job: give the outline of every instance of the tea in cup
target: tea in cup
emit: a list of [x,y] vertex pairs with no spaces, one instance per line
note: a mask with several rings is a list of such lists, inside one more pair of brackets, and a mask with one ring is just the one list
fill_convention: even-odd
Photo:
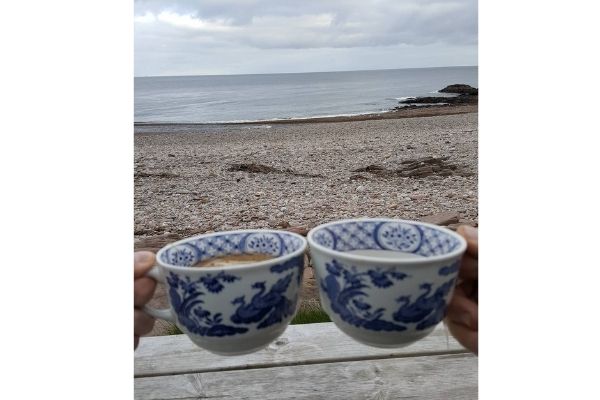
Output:
[[172,322],[198,346],[217,354],[226,355],[236,355],[250,353],[265,347],[284,332],[295,313],[304,270],[304,255],[307,244],[305,237],[290,232],[269,230],[240,230],[199,235],[170,244],[162,248],[156,255],[157,264],[147,275],[166,285],[170,307],[161,311],[147,306],[143,309],[152,316]]

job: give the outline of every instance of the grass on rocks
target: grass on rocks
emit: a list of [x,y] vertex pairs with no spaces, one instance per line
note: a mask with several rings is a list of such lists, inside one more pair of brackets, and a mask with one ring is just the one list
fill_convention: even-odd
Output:
[[291,322],[291,324],[307,324],[314,323],[329,322],[331,321],[327,314],[321,309],[314,309],[310,310],[300,310]]

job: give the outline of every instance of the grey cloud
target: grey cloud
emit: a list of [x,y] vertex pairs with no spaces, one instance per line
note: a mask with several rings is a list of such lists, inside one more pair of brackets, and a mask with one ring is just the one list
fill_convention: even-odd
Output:
[[[444,0],[432,1],[407,0],[393,1],[276,1],[177,1],[140,0],[135,2],[136,15],[140,16],[148,13],[159,14],[166,11],[188,16],[199,21],[218,21],[232,29],[215,32],[189,29],[192,36],[211,36],[216,40],[231,42],[261,48],[299,48],[356,47],[401,44],[429,44],[433,43],[470,44],[477,42],[477,2],[472,0],[448,1]],[[323,25],[317,23],[324,18],[330,18],[329,22]]]
[[[199,1],[135,0],[135,44],[136,74],[273,72],[273,68],[283,68],[283,71],[316,70],[311,65],[298,66],[304,58],[309,58],[324,68],[357,69],[359,65],[370,65],[371,60],[362,59],[368,55],[380,57],[379,68],[393,68],[417,65],[420,58],[423,66],[432,66],[431,62],[447,65],[476,64],[477,44],[477,0],[327,0],[286,1],[282,0],[205,0]],[[340,59],[331,60],[334,55]]]

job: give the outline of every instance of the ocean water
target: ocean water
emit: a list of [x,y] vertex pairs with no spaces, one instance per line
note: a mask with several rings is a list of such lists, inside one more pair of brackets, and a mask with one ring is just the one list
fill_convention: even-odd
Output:
[[386,111],[398,105],[398,100],[407,97],[442,95],[435,92],[450,84],[463,83],[477,87],[478,67],[446,67],[433,68],[280,74],[228,75],[159,77],[135,77],[135,122],[165,122],[196,123],[229,122],[315,117],[322,116],[353,115]]

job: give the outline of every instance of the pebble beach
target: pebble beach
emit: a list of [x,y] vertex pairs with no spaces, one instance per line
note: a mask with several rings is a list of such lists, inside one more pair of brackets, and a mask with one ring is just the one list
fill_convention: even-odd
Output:
[[[175,237],[221,230],[251,228],[311,227],[336,219],[380,216],[408,219],[416,219],[442,212],[456,212],[462,221],[477,221],[477,113],[427,117],[371,120],[363,121],[236,125],[177,125],[136,127],[135,142],[135,240],[159,236]],[[445,173],[412,176],[400,172],[401,166],[429,159],[442,159]]]

